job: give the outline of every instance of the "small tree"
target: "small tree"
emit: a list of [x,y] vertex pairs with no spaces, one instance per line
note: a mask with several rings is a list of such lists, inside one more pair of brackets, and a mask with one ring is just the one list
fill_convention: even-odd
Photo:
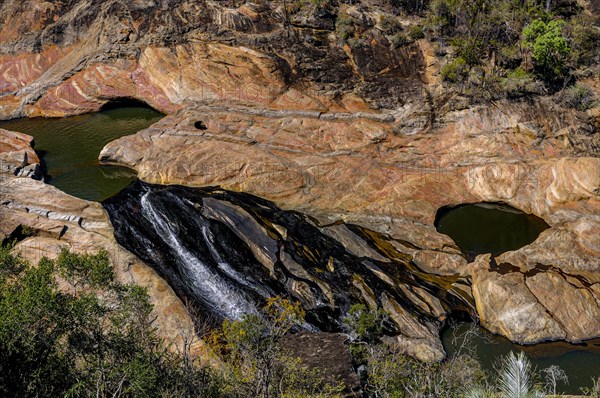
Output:
[[277,395],[276,388],[282,377],[282,367],[285,363],[285,356],[281,348],[280,342],[282,337],[303,320],[304,312],[299,303],[294,304],[285,299],[277,297],[268,300],[264,310],[264,314],[245,314],[241,321],[224,321],[221,333],[212,336],[213,343],[218,342],[215,346],[218,352],[222,347],[223,359],[231,365],[234,376],[248,390],[243,393],[253,396],[266,398]]
[[539,19],[532,22],[523,29],[523,43],[526,48],[530,48],[533,60],[536,68],[538,72],[544,80],[551,82],[563,77],[566,73],[566,64],[570,51],[570,47],[568,42],[562,31],[564,24],[563,20],[553,20],[547,23]]
[[541,370],[545,377],[545,389],[547,393],[553,396],[557,396],[557,384],[562,383],[568,384],[568,378],[565,372],[557,365],[553,365],[547,368]]

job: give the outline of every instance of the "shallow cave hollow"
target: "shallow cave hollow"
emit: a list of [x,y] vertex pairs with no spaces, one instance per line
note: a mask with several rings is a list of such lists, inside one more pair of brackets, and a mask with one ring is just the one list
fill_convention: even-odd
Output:
[[199,130],[207,130],[207,127],[203,121],[199,120],[194,123],[194,127]]
[[120,97],[111,99],[107,102],[101,107],[100,111],[122,108],[129,108],[133,107],[142,108],[152,109],[158,112],[160,112],[145,102],[141,100],[131,97]]

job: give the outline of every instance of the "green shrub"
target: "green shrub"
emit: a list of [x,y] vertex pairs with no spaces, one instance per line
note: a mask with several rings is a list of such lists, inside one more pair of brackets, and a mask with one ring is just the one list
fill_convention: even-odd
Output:
[[417,40],[425,38],[425,34],[421,26],[415,25],[414,25],[410,27],[409,31],[409,35],[413,40]]
[[597,64],[600,60],[600,30],[585,17],[578,18],[574,18],[569,25],[571,39],[570,39],[572,50],[572,59],[575,65],[579,66],[583,65],[587,66]]
[[592,108],[597,104],[597,100],[594,95],[591,89],[587,86],[580,84],[575,85],[567,88],[562,91],[559,97],[560,102],[565,106],[571,108],[576,109],[580,111],[585,111]]
[[355,29],[352,17],[347,14],[343,14],[337,19],[336,26],[336,31],[338,36],[343,40],[347,40],[353,36],[355,32]]
[[[157,336],[153,325],[152,306],[143,287],[115,283],[106,251],[93,255],[80,255],[63,251],[55,262],[44,257],[34,268],[17,255],[4,246],[0,251],[0,396],[21,397],[104,397],[116,396],[139,397],[178,397],[200,396],[208,398],[220,397],[218,376],[208,368],[191,364],[180,356],[170,352]],[[60,272],[68,276],[70,282],[86,288],[74,294],[66,294],[59,287],[55,277]]]
[[456,59],[449,62],[441,68],[441,73],[442,79],[447,82],[456,83],[461,83],[465,81],[468,76],[469,69],[465,60],[460,57]]
[[355,333],[359,340],[368,343],[374,343],[378,342],[382,334],[383,328],[383,324],[387,318],[385,313],[381,310],[371,310],[362,304],[355,304],[350,307],[349,314],[344,320],[353,333]]
[[413,42],[404,34],[400,32],[399,32],[392,37],[391,42],[393,47],[395,48],[399,48],[407,45]]
[[402,24],[400,22],[397,18],[385,15],[381,15],[379,23],[380,27],[384,34],[389,35],[393,35],[403,30]]
[[517,68],[521,64],[523,59],[520,48],[515,45],[510,45],[501,47],[498,53],[497,61],[500,66],[507,69],[513,69]]
[[438,35],[442,35],[450,33],[451,26],[454,24],[455,18],[451,7],[447,0],[434,0],[430,3],[429,10],[430,10],[427,21],[428,26]]
[[571,50],[566,38],[562,32],[564,25],[564,21],[560,20],[552,20],[547,23],[539,19],[532,22],[523,29],[523,44],[531,49],[533,61],[538,72],[543,79],[547,81],[553,81],[566,75],[566,62]]
[[451,44],[455,49],[457,57],[461,58],[470,66],[479,65],[484,57],[485,53],[483,42],[477,38],[473,37],[456,37],[452,39]]
[[545,91],[543,84],[539,81],[535,80],[534,76],[530,73],[521,68],[508,72],[507,76],[502,81],[501,86],[507,98],[512,99],[521,98],[532,94],[539,95],[544,93]]

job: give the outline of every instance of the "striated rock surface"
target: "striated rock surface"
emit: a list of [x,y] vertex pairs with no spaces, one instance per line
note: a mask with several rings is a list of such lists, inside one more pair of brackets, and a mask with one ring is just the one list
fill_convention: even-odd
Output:
[[[234,2],[81,0],[51,2],[27,0],[0,4],[0,119],[28,116],[63,116],[95,111],[115,98],[136,98],[169,115],[160,122],[137,134],[106,145],[99,159],[135,168],[145,182],[201,187],[217,185],[230,190],[247,192],[270,200],[285,210],[298,210],[315,219],[325,234],[343,243],[352,254],[384,263],[400,259],[427,275],[444,276],[446,287],[476,305],[476,314],[487,328],[524,344],[553,338],[574,341],[600,336],[598,305],[600,298],[600,139],[597,108],[585,112],[567,111],[548,98],[475,107],[439,83],[440,64],[430,43],[421,40],[397,49],[376,26],[378,14],[360,4],[319,11],[312,6],[290,16],[279,2],[243,3]],[[551,226],[532,244],[494,259],[482,255],[470,264],[449,237],[437,233],[433,224],[440,207],[482,201],[503,202],[543,218]],[[371,297],[369,284],[358,278],[351,282],[369,306],[385,306],[392,318],[408,328],[397,342],[408,352],[424,342],[422,353],[432,348],[438,358],[437,343],[422,336],[434,334],[425,323],[411,322],[412,314],[392,297]],[[303,281],[295,281],[293,288],[310,305],[309,282],[318,284],[297,261],[264,249],[265,233],[241,212],[236,213],[248,230],[232,224],[237,235],[261,237],[246,244],[271,274],[278,260]],[[24,136],[5,139],[10,184],[34,159],[22,155]],[[401,294],[436,320],[445,318],[436,297],[411,285]],[[78,223],[67,211],[46,209],[51,200],[37,194],[27,205],[54,219],[45,229],[56,235],[63,218]],[[334,35],[336,17],[350,17],[364,39],[351,47]],[[20,203],[32,191],[10,186],[8,203]],[[386,284],[396,283],[378,266],[368,270]],[[351,231],[332,227],[341,221],[355,226]],[[357,229],[370,238],[367,244],[353,236]],[[5,215],[26,207],[3,205]],[[205,206],[205,216],[218,217],[214,207]],[[40,183],[28,182],[42,191],[51,190]],[[322,285],[324,298],[333,295]],[[568,299],[569,311],[559,304]],[[219,208],[221,222],[227,209]]]
[[[101,160],[126,165],[137,170],[143,180],[158,183],[173,183],[194,186],[214,186],[247,192],[273,200],[284,208],[304,211],[325,224],[343,220],[392,237],[396,242],[394,249],[410,257],[422,271],[440,275],[458,275],[471,278],[478,316],[487,328],[524,344],[551,339],[578,341],[600,335],[600,322],[594,316],[599,294],[590,288],[587,294],[569,294],[578,285],[566,278],[560,290],[531,289],[542,280],[531,273],[549,273],[555,268],[582,278],[590,285],[600,282],[599,221],[600,158],[592,156],[577,156],[560,132],[569,127],[564,121],[546,120],[554,130],[541,143],[523,126],[532,124],[531,111],[548,109],[545,103],[533,105],[505,106],[513,112],[509,118],[503,112],[483,109],[453,116],[458,119],[432,131],[404,134],[393,131],[394,122],[364,114],[321,113],[316,115],[289,111],[257,111],[245,108],[209,108],[181,110],[140,133],[111,142],[101,153]],[[505,203],[543,218],[551,227],[532,244],[517,251],[505,253],[492,261],[488,258],[469,264],[449,238],[436,232],[433,223],[439,207],[480,201]],[[548,296],[564,292],[575,312],[570,319]],[[505,275],[495,270],[494,261],[512,265],[513,274]],[[586,319],[584,328],[573,324],[577,318]],[[386,310],[391,313],[394,305],[388,302]],[[399,343],[408,350],[416,345]],[[202,121],[202,130],[193,126]]]
[[[383,308],[390,317],[385,332],[405,353],[424,361],[440,361],[445,354],[438,336],[441,322],[451,310],[470,308],[473,303],[452,285],[457,282],[468,283],[465,279],[454,276],[438,276],[421,272],[409,257],[392,249],[389,237],[351,224],[337,226],[335,235],[331,233],[331,227],[322,227],[301,213],[281,210],[271,202],[250,195],[209,188],[196,189],[179,186],[160,186],[138,182],[103,203],[114,226],[117,240],[160,273],[180,296],[192,298],[207,313],[218,319],[224,318],[239,319],[246,313],[255,313],[272,296],[292,297],[302,303],[307,314],[305,329],[333,332],[345,332],[344,320],[352,304],[365,303],[373,309]],[[342,242],[351,242],[348,248]]]
[[38,162],[37,158],[30,146],[31,137],[22,134],[0,130],[0,158],[5,166],[0,172],[0,238],[3,242],[17,240],[14,250],[22,253],[23,257],[35,264],[43,257],[56,258],[64,246],[77,253],[94,253],[106,248],[108,252],[117,278],[120,282],[137,284],[146,288],[154,308],[158,333],[168,343],[174,343],[178,348],[185,341],[193,343],[192,349],[196,354],[201,351],[202,345],[195,337],[194,326],[186,308],[167,283],[157,275],[155,271],[117,243],[113,235],[113,229],[107,214],[99,203],[87,201],[70,196],[52,186],[25,176],[15,176],[15,170],[22,166],[22,156],[28,153],[28,162]]

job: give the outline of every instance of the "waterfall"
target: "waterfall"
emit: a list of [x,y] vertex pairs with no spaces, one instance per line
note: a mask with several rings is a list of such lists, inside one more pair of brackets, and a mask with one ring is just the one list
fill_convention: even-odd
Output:
[[[153,206],[149,198],[151,191],[147,191],[141,198],[141,208],[142,214],[155,229],[169,248],[174,260],[185,278],[194,286],[194,291],[206,305],[225,318],[239,320],[245,313],[256,313],[256,308],[222,277],[182,244],[178,238],[178,227],[170,222],[166,216]],[[231,275],[236,280],[242,279],[223,261],[219,261],[219,265],[227,275]],[[204,225],[201,229],[205,235]],[[171,196],[180,202],[179,198]]]

